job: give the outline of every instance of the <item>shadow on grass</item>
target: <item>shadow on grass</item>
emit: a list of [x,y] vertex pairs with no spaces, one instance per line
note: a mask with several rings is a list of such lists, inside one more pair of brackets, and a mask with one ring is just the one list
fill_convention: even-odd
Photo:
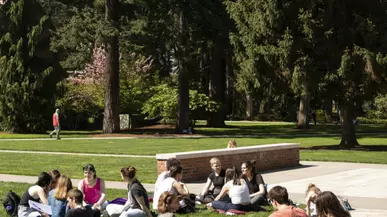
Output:
[[387,145],[363,145],[357,146],[350,148],[345,147],[338,145],[323,145],[319,146],[305,147],[300,147],[300,150],[343,150],[362,151],[367,151],[382,152],[386,152],[387,150]]

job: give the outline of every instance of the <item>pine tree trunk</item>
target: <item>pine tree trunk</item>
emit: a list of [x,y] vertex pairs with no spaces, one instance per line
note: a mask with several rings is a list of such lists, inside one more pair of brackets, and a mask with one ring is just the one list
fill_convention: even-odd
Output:
[[252,120],[253,118],[253,99],[251,95],[252,94],[246,93],[246,119],[248,120]]
[[299,106],[298,119],[298,123],[297,125],[299,129],[305,129],[309,128],[309,118],[310,100],[310,93],[308,92],[301,94],[300,104]]
[[227,64],[226,75],[226,81],[227,97],[226,101],[227,105],[227,114],[231,115],[230,116],[230,119],[234,119],[236,95],[235,86],[235,78],[233,70],[233,53],[231,47],[227,48],[227,56],[226,60]]
[[176,126],[176,132],[181,133],[189,127],[189,80],[188,73],[185,61],[187,61],[186,58],[187,58],[185,49],[186,49],[188,37],[187,39],[187,26],[185,18],[183,12],[180,12],[179,23],[180,30],[179,35],[178,59],[179,63],[178,88],[178,114]]
[[[105,76],[106,76],[106,86],[105,95],[104,110],[103,133],[116,133],[120,132],[119,105],[119,45],[118,36],[114,35],[107,38],[106,44],[107,58],[106,57],[107,64]],[[107,20],[113,27],[117,27],[118,18],[117,11],[118,4],[118,0],[105,0],[106,18]]]
[[225,125],[224,118],[225,114],[224,113],[225,107],[224,103],[225,85],[225,70],[226,68],[224,58],[224,51],[221,39],[218,37],[215,42],[213,47],[212,54],[210,81],[210,89],[209,93],[210,99],[220,104],[219,109],[215,112],[211,112],[207,120],[207,126],[212,127],[224,127]]
[[355,130],[355,125],[353,124],[354,112],[354,107],[352,102],[347,103],[349,104],[344,105],[340,105],[340,112],[342,120],[341,129],[342,132],[340,146],[347,148],[351,148],[359,145],[359,144],[356,137]]
[[325,122],[330,123],[332,122],[332,109],[333,107],[332,100],[328,100],[324,103],[325,111]]

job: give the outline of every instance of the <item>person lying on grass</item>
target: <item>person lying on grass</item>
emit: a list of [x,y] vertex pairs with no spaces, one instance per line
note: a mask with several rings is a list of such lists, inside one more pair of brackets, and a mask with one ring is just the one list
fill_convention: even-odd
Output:
[[175,212],[179,209],[180,205],[178,196],[174,194],[167,192],[165,192],[161,194],[161,195],[158,202],[158,210],[159,212],[158,217],[175,217],[174,212]]

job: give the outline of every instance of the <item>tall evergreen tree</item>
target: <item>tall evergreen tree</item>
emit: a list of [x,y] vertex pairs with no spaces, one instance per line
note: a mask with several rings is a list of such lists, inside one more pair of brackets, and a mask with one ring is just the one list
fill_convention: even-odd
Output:
[[13,132],[34,132],[43,131],[45,127],[50,126],[51,115],[54,109],[54,96],[57,82],[64,78],[65,74],[61,68],[56,53],[50,51],[50,41],[52,24],[50,20],[39,3],[35,0],[13,0],[0,9],[0,91],[0,118],[2,130]]
[[119,5],[118,0],[105,0],[106,19],[110,25],[112,32],[107,36],[106,43],[107,53],[106,76],[105,99],[104,114],[103,129],[104,133],[116,133],[120,131],[120,123],[119,114],[120,110],[119,97],[120,92],[119,89],[120,82],[119,81],[119,45],[118,34],[119,18],[118,9]]
[[340,1],[328,0],[324,9],[326,13],[324,21],[325,28],[330,30],[327,35],[326,46],[328,48],[329,60],[328,70],[324,77],[324,81],[321,85],[338,104],[342,119],[341,128],[342,126],[341,146],[348,148],[358,145],[353,120],[355,116],[355,107],[367,100],[373,99],[378,92],[385,90],[387,82],[387,33],[385,25],[387,22],[387,2],[378,0],[360,1],[338,0]]

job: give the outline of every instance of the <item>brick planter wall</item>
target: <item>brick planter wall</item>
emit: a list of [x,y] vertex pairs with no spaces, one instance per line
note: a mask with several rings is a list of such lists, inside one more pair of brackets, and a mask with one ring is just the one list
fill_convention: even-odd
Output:
[[299,165],[299,144],[291,143],[285,143],[281,144],[261,145],[256,146],[242,147],[231,149],[221,149],[201,151],[185,152],[165,154],[156,154],[158,175],[165,170],[165,161],[170,158],[174,157],[180,160],[183,168],[183,182],[192,182],[205,181],[211,171],[210,163],[209,162],[212,157],[218,157],[221,161],[223,170],[235,166],[239,171],[241,166],[242,162],[249,160],[256,160],[256,166],[257,170],[268,170],[285,168]]

